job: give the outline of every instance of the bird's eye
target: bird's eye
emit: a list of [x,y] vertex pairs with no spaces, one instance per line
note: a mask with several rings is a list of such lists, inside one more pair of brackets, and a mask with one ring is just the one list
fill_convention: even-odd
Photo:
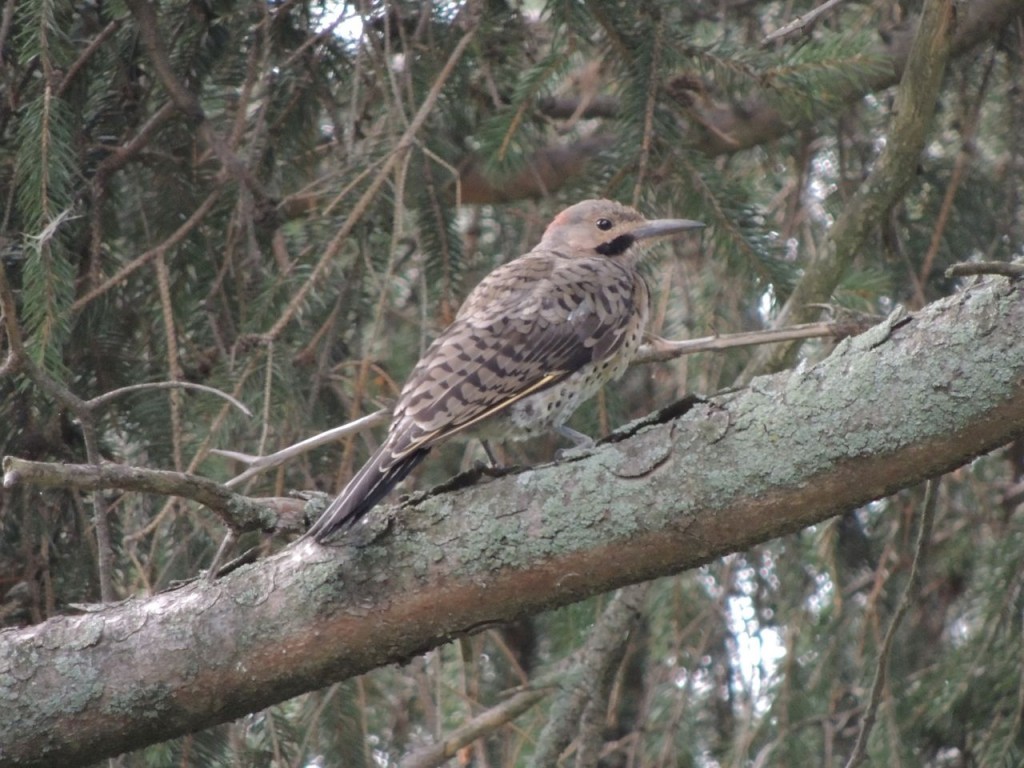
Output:
[[600,230],[607,231],[613,227],[612,221],[606,218],[601,218],[597,220],[596,225]]

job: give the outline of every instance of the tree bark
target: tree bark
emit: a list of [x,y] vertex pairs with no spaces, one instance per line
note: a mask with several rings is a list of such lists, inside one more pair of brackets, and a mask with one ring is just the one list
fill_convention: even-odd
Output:
[[378,508],[352,537],[360,544],[326,548],[306,540],[214,582],[198,581],[175,590],[0,634],[0,766],[79,765],[238,717],[294,695],[391,663],[399,663],[475,628],[548,610],[604,591],[682,570],[826,519],[963,464],[1024,432],[1024,285],[1001,277],[984,280],[911,316],[899,314],[840,346],[821,364],[754,380],[748,388],[702,401],[681,415],[670,409],[626,428],[596,450],[477,485],[416,498],[399,508]]

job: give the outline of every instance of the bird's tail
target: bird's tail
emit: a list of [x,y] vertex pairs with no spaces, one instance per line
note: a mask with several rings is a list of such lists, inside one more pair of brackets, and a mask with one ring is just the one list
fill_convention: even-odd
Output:
[[391,453],[390,447],[386,441],[353,477],[306,534],[313,537],[318,542],[322,542],[341,529],[351,527],[381,500],[422,461],[429,452],[429,448],[421,448],[396,460]]

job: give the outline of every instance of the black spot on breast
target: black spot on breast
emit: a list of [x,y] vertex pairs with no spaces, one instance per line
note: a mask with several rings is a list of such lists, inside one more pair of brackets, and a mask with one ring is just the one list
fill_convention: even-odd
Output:
[[615,256],[620,255],[630,248],[635,243],[635,237],[627,233],[619,236],[610,241],[598,245],[595,250],[601,255],[610,256]]

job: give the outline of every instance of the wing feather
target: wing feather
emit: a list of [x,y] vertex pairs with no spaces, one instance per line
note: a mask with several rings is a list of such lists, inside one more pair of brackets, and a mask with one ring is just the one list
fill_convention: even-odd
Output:
[[[609,262],[591,263],[584,259],[569,260],[551,253],[526,256],[493,272],[469,296],[451,326],[432,343],[411,374],[396,406],[389,444],[396,460],[497,415],[519,400],[558,383],[586,365],[614,354],[623,342],[634,315],[634,281],[642,279],[626,267],[609,272]],[[611,276],[617,301],[611,302],[601,293],[607,290]]]

